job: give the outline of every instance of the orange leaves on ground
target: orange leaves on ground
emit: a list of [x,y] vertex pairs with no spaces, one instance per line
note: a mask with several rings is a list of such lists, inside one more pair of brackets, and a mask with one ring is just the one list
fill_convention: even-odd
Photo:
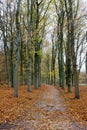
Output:
[[74,88],[73,86],[72,93],[68,93],[67,91],[67,87],[64,91],[60,89],[59,89],[61,94],[62,94],[63,99],[64,97],[65,102],[68,107],[69,112],[72,119],[75,120],[80,123],[87,124],[87,87],[83,86],[84,87],[80,87],[80,99],[75,99],[74,96],[75,98],[74,93]]
[[45,90],[45,86],[40,88],[37,90],[34,89],[32,85],[32,91],[31,93],[27,92],[27,86],[22,86],[20,87],[19,88],[19,97],[17,98],[16,99],[13,95],[14,91],[13,88],[1,87],[0,88],[0,122],[9,122],[16,121],[20,119],[21,119],[22,116],[25,115],[25,111],[30,109],[34,103],[36,103],[42,95],[42,94]]

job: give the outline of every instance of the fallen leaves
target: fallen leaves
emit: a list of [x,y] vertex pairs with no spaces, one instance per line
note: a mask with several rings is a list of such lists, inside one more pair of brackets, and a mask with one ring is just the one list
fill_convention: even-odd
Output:
[[45,85],[44,87],[40,87],[38,90],[38,91],[33,88],[33,85],[32,88],[32,92],[30,93],[27,92],[27,86],[23,86],[19,87],[19,96],[18,98],[14,98],[13,93],[14,92],[13,88],[4,87],[0,87],[0,122],[13,122],[21,119],[22,116],[25,115],[25,111],[30,109],[34,103],[36,103],[42,95],[42,94],[45,90]]
[[[0,106],[0,121],[3,128],[7,127],[7,124],[9,128],[15,126],[14,130],[19,130],[30,129],[35,130],[33,129],[44,130],[63,129],[67,128],[72,130],[77,127],[73,122],[75,123],[79,122],[81,124],[86,124],[87,122],[87,104],[85,99],[87,99],[87,97],[86,92],[87,88],[80,87],[80,91],[81,99],[74,99],[74,89],[72,93],[70,93],[70,94],[66,92],[68,90],[64,90],[64,91],[59,88],[59,91],[57,91],[55,87],[48,85],[43,85],[37,90],[35,90],[32,85],[32,92],[30,93],[27,92],[27,86],[25,86],[19,87],[19,96],[18,98],[14,98],[13,95],[13,90],[14,89],[5,87],[6,88],[0,88],[0,97],[1,101]],[[83,125],[80,125],[76,124],[81,127]],[[62,98],[65,101],[63,102]],[[70,116],[67,114],[70,113]],[[13,126],[10,126],[10,124],[13,125]],[[84,127],[83,127],[81,128],[86,128]],[[68,107],[68,112],[67,110]],[[67,104],[67,108],[66,106]]]
[[64,89],[66,90],[61,90],[59,87],[60,94],[61,92],[62,97],[65,101],[66,106],[67,104],[68,110],[70,114],[71,119],[80,123],[87,125],[87,87],[80,87],[80,99],[75,99],[74,96],[74,86],[72,89],[72,93],[67,93],[67,88]]

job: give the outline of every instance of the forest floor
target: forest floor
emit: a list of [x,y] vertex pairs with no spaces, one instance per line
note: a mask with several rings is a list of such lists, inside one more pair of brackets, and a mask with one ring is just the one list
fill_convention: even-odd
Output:
[[87,87],[84,87],[83,90],[81,86],[80,89],[82,96],[81,94],[81,99],[74,99],[74,94],[68,94],[66,91],[68,90],[61,90],[60,88],[49,85],[43,85],[37,90],[33,89],[31,93],[27,93],[27,87],[20,87],[19,90],[19,96],[18,98],[14,98],[13,95],[13,89],[11,88],[1,87],[0,90],[0,130],[87,130],[87,102],[86,104],[87,96]]

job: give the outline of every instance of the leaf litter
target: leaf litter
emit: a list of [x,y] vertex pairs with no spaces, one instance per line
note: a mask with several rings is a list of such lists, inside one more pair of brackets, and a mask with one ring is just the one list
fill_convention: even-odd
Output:
[[[44,84],[37,90],[36,91],[32,85],[32,92],[30,93],[27,92],[27,86],[25,86],[19,87],[19,96],[18,98],[14,98],[13,95],[13,89],[11,88],[3,88],[5,87],[0,88],[0,97],[1,101],[0,106],[0,130],[81,130],[86,130],[87,128],[84,122],[86,120],[85,116],[84,118],[80,118],[80,114],[77,114],[81,112],[85,114],[85,113],[78,109],[75,108],[82,106],[80,107],[84,110],[82,111],[86,110],[86,105],[84,109],[83,108],[84,103],[82,102],[83,98],[79,100],[81,100],[81,101],[73,99],[72,101],[71,98],[73,98],[73,94],[67,94],[66,91],[67,90],[63,91],[60,89],[56,89],[55,87],[48,85],[44,85]],[[76,102],[78,102],[78,104],[78,106],[77,106]],[[79,110],[80,112],[76,111]]]

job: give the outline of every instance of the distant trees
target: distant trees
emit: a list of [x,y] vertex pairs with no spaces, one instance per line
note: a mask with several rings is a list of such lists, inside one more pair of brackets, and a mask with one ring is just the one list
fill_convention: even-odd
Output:
[[[22,85],[25,84],[28,86],[28,92],[31,92],[31,84],[34,84],[35,89],[38,89],[41,84],[41,82],[45,80],[47,84],[48,83],[56,85],[56,84],[59,79],[59,84],[61,88],[65,89],[65,82],[68,87],[68,92],[72,92],[72,85],[76,86],[75,87],[75,97],[79,99],[79,75],[81,68],[82,65],[85,60],[85,55],[83,56],[84,58],[82,59],[83,51],[84,51],[86,47],[85,42],[85,36],[84,31],[85,27],[85,23],[83,23],[84,19],[84,15],[80,15],[80,2],[79,0],[73,1],[75,0],[48,0],[50,1],[42,0],[31,0],[23,1],[19,0],[15,1],[16,0],[12,1],[5,0],[5,4],[1,0],[0,5],[0,29],[1,41],[3,41],[6,67],[8,82],[9,87],[14,87],[14,96],[18,98],[18,84]],[[49,46],[43,47],[46,42],[46,38],[47,33],[51,34],[47,40],[48,42],[49,40]],[[53,23],[52,31],[49,32],[50,27],[52,23]],[[53,12],[51,11],[52,7],[54,8]],[[52,22],[51,18],[54,18]]]
[[[75,49],[74,50],[75,46],[75,37],[74,30],[75,30],[74,26],[75,22],[75,18],[74,15],[75,15],[73,11],[74,11],[73,8],[73,4],[74,4],[72,0],[68,1],[68,2],[65,0],[64,0],[65,4],[66,13],[67,19],[67,29],[68,33],[67,34],[68,38],[67,43],[67,57],[66,61],[67,60],[66,64],[67,68],[66,73],[68,74],[67,78],[68,76],[68,88],[69,88],[68,90],[70,93],[71,89],[72,74],[73,71],[73,75],[75,90],[75,97],[78,98],[79,98],[79,94],[78,81],[78,75],[77,64],[76,60]],[[72,64],[72,72],[71,69],[71,62]],[[70,67],[70,71],[69,69]]]
[[40,1],[36,0],[31,0],[23,1],[19,0],[15,1],[9,1],[5,0],[6,3],[1,2],[1,9],[2,9],[0,13],[0,21],[1,25],[0,28],[2,35],[2,40],[4,44],[4,49],[6,65],[7,74],[9,87],[14,87],[14,96],[17,97],[18,97],[18,84],[23,85],[23,84],[27,84],[28,86],[28,90],[30,93],[31,89],[31,83],[35,85],[33,86],[37,89],[41,84],[41,66],[42,50],[42,46],[43,44],[45,27],[47,18],[46,17],[49,6],[51,2],[51,0],[47,2],[43,0]]
[[[56,11],[56,25],[57,29],[56,31],[57,37],[56,42],[57,40],[58,54],[58,61],[59,79],[59,85],[63,88],[64,88],[65,80],[65,76],[66,78],[66,83],[68,87],[68,92],[71,92],[72,90],[72,85],[76,86],[75,87],[75,98],[79,98],[79,74],[82,64],[83,61],[85,61],[81,59],[81,56],[83,51],[84,37],[85,35],[82,34],[82,32],[84,29],[85,24],[84,26],[81,19],[82,18],[84,17],[82,15],[81,18],[78,14],[79,10],[79,0],[75,1],[69,0],[59,0],[61,1],[54,0],[54,3]],[[81,23],[82,25],[82,29],[80,25]],[[79,24],[77,24],[78,22]],[[79,62],[78,60],[79,58]],[[85,45],[84,46],[85,48]],[[79,54],[81,55],[78,55]]]

